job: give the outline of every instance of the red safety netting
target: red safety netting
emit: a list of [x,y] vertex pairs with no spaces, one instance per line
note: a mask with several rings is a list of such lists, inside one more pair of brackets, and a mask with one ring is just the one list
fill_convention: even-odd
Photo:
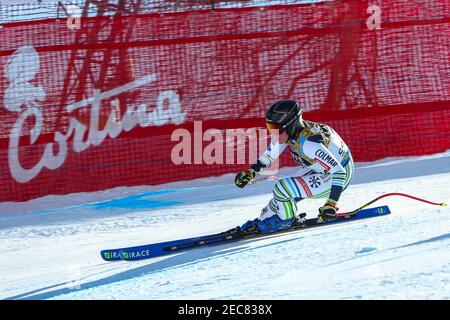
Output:
[[[88,14],[77,20],[62,18],[27,19],[21,10],[3,6],[0,12],[10,18],[0,31],[0,194],[0,201],[20,201],[44,195],[97,190],[126,185],[155,184],[233,172],[249,165],[240,163],[218,164],[173,164],[172,151],[179,141],[170,141],[173,130],[183,128],[193,133],[193,121],[203,121],[203,132],[208,128],[223,129],[264,127],[263,115],[272,101],[293,96],[306,107],[305,118],[330,123],[351,147],[355,161],[370,161],[386,157],[429,154],[450,149],[449,85],[450,81],[450,1],[379,0],[370,2],[358,0],[345,0],[296,5],[251,6],[249,1],[244,8],[205,8],[197,4],[176,10],[159,7],[150,2],[134,0],[132,8],[105,7],[101,10],[88,1],[79,3]],[[202,142],[192,137],[191,147]],[[285,155],[281,164],[292,165]],[[381,29],[375,28],[379,21]]]

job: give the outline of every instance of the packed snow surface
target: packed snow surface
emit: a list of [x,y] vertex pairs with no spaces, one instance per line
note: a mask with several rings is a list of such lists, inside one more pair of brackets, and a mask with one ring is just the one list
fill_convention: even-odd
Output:
[[[99,192],[47,197],[22,203],[0,203],[0,299],[450,299],[450,207],[434,206],[402,197],[388,197],[373,205],[388,205],[393,213],[388,216],[302,231],[255,240],[197,249],[163,257],[135,262],[104,262],[99,255],[100,250],[164,241],[219,232],[232,228],[258,216],[261,209],[270,199],[274,181],[267,181],[239,189],[233,185],[234,174],[163,185],[120,188]],[[342,195],[339,205],[342,211],[349,211],[384,193],[403,192],[437,202],[450,202],[450,152],[433,156],[383,160],[373,163],[358,163],[354,181]],[[299,208],[313,218],[324,200],[301,200]],[[295,168],[286,168],[277,173],[279,177],[295,175]]]

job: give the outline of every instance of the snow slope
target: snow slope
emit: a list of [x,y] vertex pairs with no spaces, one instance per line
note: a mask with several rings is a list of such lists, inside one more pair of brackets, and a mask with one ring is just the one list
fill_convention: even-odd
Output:
[[[97,193],[46,197],[24,203],[0,203],[0,299],[450,299],[450,209],[428,205],[407,198],[395,197],[383,199],[377,205],[388,204],[393,212],[390,216],[274,236],[254,241],[245,241],[214,247],[205,248],[138,262],[105,263],[98,254],[101,249],[150,243],[223,231],[257,216],[262,206],[270,199],[273,182],[269,181],[253,185],[241,190],[233,186],[233,174],[219,177],[148,187],[119,188]],[[358,163],[353,183],[343,195],[339,204],[342,211],[351,210],[384,193],[391,192],[404,192],[438,202],[450,202],[450,152],[433,156],[383,160],[373,163]],[[314,217],[323,200],[301,201],[300,208]],[[295,168],[280,170],[279,176],[294,174]]]

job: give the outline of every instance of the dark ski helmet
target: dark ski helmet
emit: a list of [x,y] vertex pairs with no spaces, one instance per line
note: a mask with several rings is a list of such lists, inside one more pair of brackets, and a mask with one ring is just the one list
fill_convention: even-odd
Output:
[[296,100],[281,100],[274,103],[270,106],[266,114],[266,125],[270,132],[275,129],[278,129],[280,134],[285,131],[288,134],[289,138],[294,138],[294,134],[302,127],[302,115],[303,109]]

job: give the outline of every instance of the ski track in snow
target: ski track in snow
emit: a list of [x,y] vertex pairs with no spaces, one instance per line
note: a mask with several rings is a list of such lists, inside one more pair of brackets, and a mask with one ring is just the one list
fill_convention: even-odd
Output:
[[[95,193],[45,197],[24,203],[0,203],[0,240],[2,251],[0,259],[0,299],[450,299],[450,209],[426,204],[402,197],[385,198],[373,205],[389,205],[393,213],[389,216],[302,231],[255,240],[197,249],[169,256],[134,262],[104,262],[98,253],[102,249],[164,241],[224,231],[255,217],[271,197],[272,181],[263,182],[241,190],[233,186],[233,174],[219,177],[155,186],[119,188]],[[401,192],[440,202],[450,203],[450,151],[435,156],[394,159],[358,164],[354,181],[343,194],[339,203],[341,211],[351,210],[384,193]],[[323,200],[307,200],[300,202],[299,208],[314,217]],[[279,177],[295,173],[295,167],[280,170]]]

